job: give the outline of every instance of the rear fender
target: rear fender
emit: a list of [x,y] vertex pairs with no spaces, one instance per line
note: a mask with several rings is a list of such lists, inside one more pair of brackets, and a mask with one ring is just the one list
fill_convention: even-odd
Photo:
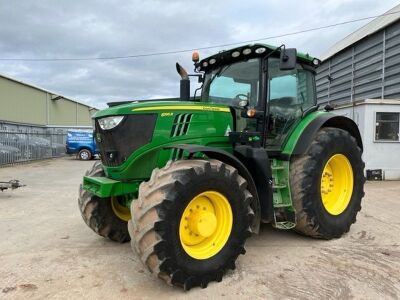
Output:
[[[356,140],[359,147],[363,152],[363,146],[361,136],[357,125],[354,121],[349,118],[343,116],[339,116],[331,113],[322,113],[320,112],[315,115],[315,118],[308,123],[302,131],[301,133],[296,135],[296,133],[292,134],[289,139],[284,148],[283,153],[290,155],[301,155],[305,153],[318,132],[321,128],[328,127],[333,127],[342,129],[350,133]],[[292,149],[287,145],[295,145]],[[297,141],[293,139],[297,139]]]

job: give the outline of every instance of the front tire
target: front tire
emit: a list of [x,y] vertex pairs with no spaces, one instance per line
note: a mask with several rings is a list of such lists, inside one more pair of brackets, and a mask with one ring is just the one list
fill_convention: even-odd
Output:
[[247,183],[238,173],[236,169],[219,161],[213,160],[181,160],[174,162],[169,162],[163,169],[154,169],[150,181],[140,184],[138,200],[132,202],[131,209],[132,219],[128,224],[132,247],[138,254],[142,261],[154,275],[173,285],[180,286],[187,290],[197,285],[205,288],[210,281],[221,281],[226,269],[235,269],[235,262],[239,254],[245,254],[244,242],[251,234],[250,226],[254,215],[250,205],[252,196],[247,189]]
[[[83,219],[89,228],[90,228],[96,233],[101,236],[120,243],[128,242],[130,239],[127,227],[127,220],[130,218],[129,209],[124,210],[124,207],[118,203],[118,199],[114,198],[101,198],[83,189],[81,184],[79,188],[79,195],[78,204]],[[104,175],[104,171],[100,162],[96,162],[90,171],[86,172],[85,176],[99,177]]]
[[351,225],[355,223],[357,214],[361,208],[361,200],[364,195],[364,163],[361,158],[362,152],[354,138],[348,132],[338,128],[331,128],[327,127],[319,131],[305,154],[292,160],[291,165],[290,179],[293,204],[296,211],[297,224],[295,230],[301,234],[317,238],[327,239],[338,238],[349,231]]

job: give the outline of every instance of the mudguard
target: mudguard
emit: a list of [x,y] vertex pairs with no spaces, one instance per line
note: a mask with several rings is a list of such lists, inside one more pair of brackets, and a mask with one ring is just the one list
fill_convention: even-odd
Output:
[[356,140],[359,147],[363,152],[363,146],[361,136],[357,125],[354,121],[349,118],[343,116],[339,116],[331,113],[316,112],[308,116],[311,120],[304,119],[305,124],[299,124],[304,128],[299,132],[294,132],[289,138],[284,147],[283,154],[288,154],[290,160],[290,156],[295,155],[301,155],[305,153],[319,130],[324,127],[333,127],[342,129],[350,133]]
[[259,231],[261,217],[261,213],[260,202],[258,192],[252,175],[243,163],[236,157],[230,153],[225,151],[218,148],[203,146],[199,145],[183,144],[178,144],[165,147],[165,149],[180,149],[186,151],[189,159],[193,158],[193,155],[197,153],[201,153],[212,159],[216,159],[220,161],[230,165],[236,168],[241,176],[247,181],[248,185],[248,189],[254,197],[253,202],[251,205],[255,215],[253,222],[252,229],[253,233],[258,233]]

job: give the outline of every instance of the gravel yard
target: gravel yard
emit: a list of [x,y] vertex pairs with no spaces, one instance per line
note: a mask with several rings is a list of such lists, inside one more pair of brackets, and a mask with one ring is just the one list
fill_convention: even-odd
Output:
[[18,179],[28,186],[16,190],[0,192],[0,299],[86,298],[93,299],[138,299],[169,298],[177,299],[192,298],[196,299],[209,298],[289,298],[306,299],[347,298],[364,299],[400,299],[400,182],[368,182],[362,210],[358,216],[358,221],[342,239],[328,241],[315,240],[300,236],[292,232],[273,230],[270,225],[263,225],[260,234],[249,239],[247,246],[247,253],[239,258],[236,270],[228,272],[221,283],[211,283],[207,289],[195,288],[188,292],[168,286],[148,273],[128,244],[117,244],[97,236],[85,224],[81,218],[77,204],[78,187],[84,173],[94,163],[78,161],[73,158],[68,157],[0,169],[0,181]]

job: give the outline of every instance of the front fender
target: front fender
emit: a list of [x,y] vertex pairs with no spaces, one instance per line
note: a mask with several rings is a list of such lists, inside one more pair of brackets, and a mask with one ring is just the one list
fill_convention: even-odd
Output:
[[167,149],[180,149],[186,151],[189,159],[193,158],[194,154],[201,153],[212,159],[218,160],[234,167],[237,169],[239,174],[247,181],[248,185],[248,190],[250,191],[254,198],[253,202],[251,206],[254,212],[255,216],[252,227],[252,231],[258,234],[260,225],[261,215],[260,201],[259,199],[256,186],[253,178],[251,174],[244,164],[236,157],[232,154],[228,152],[218,148],[204,146],[200,145],[186,144],[178,144],[165,147],[163,148]]

